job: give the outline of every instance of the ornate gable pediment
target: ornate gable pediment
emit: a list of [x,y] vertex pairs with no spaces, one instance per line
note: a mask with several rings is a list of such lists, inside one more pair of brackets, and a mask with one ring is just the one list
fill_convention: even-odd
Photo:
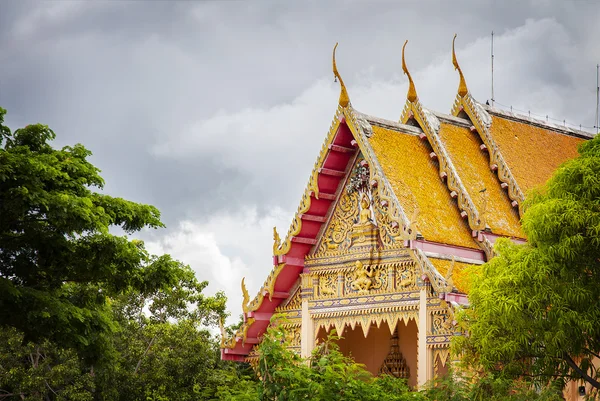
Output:
[[387,212],[388,202],[380,199],[379,191],[371,189],[369,165],[361,154],[357,158],[334,207],[328,222],[323,231],[311,256],[318,257],[340,254],[348,251],[352,248],[370,247],[376,250],[390,247],[394,248],[402,244],[401,229],[397,223],[392,223]]

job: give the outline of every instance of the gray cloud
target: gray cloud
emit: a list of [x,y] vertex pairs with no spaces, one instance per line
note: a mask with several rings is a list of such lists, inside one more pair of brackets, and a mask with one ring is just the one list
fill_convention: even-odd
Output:
[[[592,125],[594,115],[595,65],[600,59],[598,46],[600,7],[596,2],[514,1],[363,2],[359,1],[254,2],[64,1],[3,1],[0,13],[0,105],[9,110],[7,121],[13,129],[35,121],[49,124],[58,134],[57,145],[81,142],[94,152],[93,162],[103,170],[108,193],[159,206],[170,229],[143,234],[157,251],[169,251],[195,265],[200,277],[215,281],[214,289],[224,288],[227,280],[238,282],[242,274],[253,276],[249,289],[256,290],[270,268],[270,224],[275,224],[285,233],[335,110],[339,87],[333,82],[330,65],[332,45],[339,40],[338,63],[356,109],[386,118],[397,119],[404,103],[407,79],[402,75],[400,53],[404,39],[410,39],[406,57],[423,104],[440,112],[449,112],[459,82],[450,62],[451,37],[457,32],[457,53],[471,92],[482,102],[490,96],[489,32],[496,31],[496,100],[501,103],[578,124]],[[265,231],[254,238],[253,227]],[[236,220],[246,228],[236,231]]]

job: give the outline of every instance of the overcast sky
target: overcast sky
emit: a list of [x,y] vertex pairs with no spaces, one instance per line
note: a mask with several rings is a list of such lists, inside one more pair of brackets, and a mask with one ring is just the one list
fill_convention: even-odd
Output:
[[495,98],[499,103],[578,125],[594,126],[595,110],[596,64],[600,61],[600,2],[593,0],[547,1],[278,1],[52,1],[0,0],[0,105],[8,110],[7,123],[13,129],[35,122],[47,124],[57,132],[56,147],[80,142],[93,151],[92,161],[102,170],[108,194],[158,206],[168,229],[141,233],[151,251],[169,253],[192,266],[201,280],[210,280],[209,292],[226,290],[234,322],[241,311],[240,281],[243,276],[254,295],[271,269],[272,225],[285,234],[336,109],[339,90],[331,72],[331,50],[338,41],[338,67],[346,83],[353,106],[359,111],[397,121],[405,101],[407,84],[401,68],[401,47],[407,38],[406,58],[423,105],[448,114],[456,93],[458,77],[451,64],[451,38],[457,33],[457,55],[471,93],[482,103],[490,97],[490,32],[495,31]]

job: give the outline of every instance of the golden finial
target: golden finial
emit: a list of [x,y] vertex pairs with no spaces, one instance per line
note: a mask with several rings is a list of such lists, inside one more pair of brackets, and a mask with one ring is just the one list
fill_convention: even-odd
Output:
[[248,306],[250,299],[249,294],[245,285],[245,277],[243,277],[241,283],[241,287],[243,295],[243,297],[242,308],[245,313],[249,311],[249,306]]
[[453,39],[452,48],[452,61],[454,66],[456,70],[458,70],[460,77],[460,81],[458,90],[458,94],[462,97],[464,97],[468,92],[467,86],[461,69],[458,63],[455,52],[455,40],[457,36],[457,34],[455,34]]
[[333,51],[333,72],[336,79],[337,80],[339,80],[341,86],[341,90],[339,100],[339,104],[343,107],[347,107],[350,101],[349,102],[349,97],[346,88],[342,79],[337,69],[335,56],[338,43],[335,44]]
[[273,248],[273,254],[275,255],[279,254],[277,253],[278,251],[281,243],[281,239],[279,235],[275,226],[273,228],[273,241],[274,239]]
[[411,102],[415,102],[417,99],[417,94],[414,83],[410,74],[407,68],[405,60],[405,48],[408,42],[408,40],[406,40],[403,46],[402,51],[402,65],[403,71],[408,77],[409,83],[409,87],[407,95],[407,99]]

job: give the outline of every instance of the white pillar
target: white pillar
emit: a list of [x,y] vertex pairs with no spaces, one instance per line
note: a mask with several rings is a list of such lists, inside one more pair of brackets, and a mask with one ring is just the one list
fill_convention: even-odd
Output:
[[308,301],[309,300],[305,299],[302,302],[302,314],[301,337],[301,357],[308,358],[311,354],[314,347],[315,339],[314,320],[310,317]]
[[418,340],[417,379],[417,384],[419,388],[425,384],[429,378],[430,364],[430,354],[426,344],[427,332],[427,325],[428,321],[427,317],[427,288],[422,288],[420,292],[419,314],[418,329]]

